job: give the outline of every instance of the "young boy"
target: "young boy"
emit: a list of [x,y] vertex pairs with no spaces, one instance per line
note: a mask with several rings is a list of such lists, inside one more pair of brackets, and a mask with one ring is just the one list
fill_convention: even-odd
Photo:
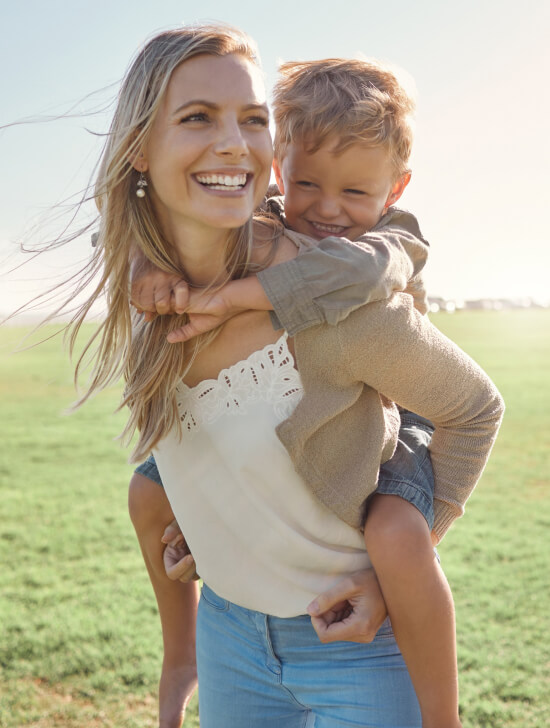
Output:
[[[274,112],[276,124],[274,172],[285,202],[271,201],[299,246],[298,255],[247,279],[233,281],[211,297],[201,296],[161,272],[135,278],[131,297],[139,309],[162,313],[190,311],[189,324],[170,336],[172,341],[185,340],[220,323],[246,308],[274,309],[274,326],[286,328],[290,335],[317,323],[337,323],[362,304],[387,297],[396,289],[413,294],[417,308],[426,313],[425,293],[419,273],[426,260],[426,245],[413,215],[390,207],[399,199],[410,179],[408,164],[412,143],[411,115],[415,105],[391,71],[378,64],[354,59],[284,64],[274,95]],[[466,493],[446,493],[436,480],[434,504],[433,479],[427,448],[431,435],[430,423],[404,411],[396,455],[381,466],[378,487],[365,504],[364,540],[385,599],[397,641],[408,667],[419,700],[424,728],[456,728],[459,724],[453,603],[448,586],[432,550],[456,517],[462,514]],[[137,468],[138,479],[130,489],[130,502],[136,531],[147,527],[139,514],[154,512],[140,504],[144,491],[143,475],[160,483],[153,460]],[[321,616],[334,602],[325,594],[309,607],[318,631],[324,630]],[[320,241],[314,247],[302,235]]]

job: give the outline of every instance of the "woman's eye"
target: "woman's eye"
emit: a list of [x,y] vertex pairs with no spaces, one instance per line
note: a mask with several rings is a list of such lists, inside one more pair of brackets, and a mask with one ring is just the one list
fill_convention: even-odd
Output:
[[181,119],[179,123],[184,123],[202,121],[208,121],[208,115],[202,111],[197,113],[189,114]]

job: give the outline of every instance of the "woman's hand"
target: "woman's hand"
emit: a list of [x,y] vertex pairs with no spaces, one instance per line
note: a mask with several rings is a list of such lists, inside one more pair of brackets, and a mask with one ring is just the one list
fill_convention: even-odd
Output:
[[193,557],[187,545],[178,523],[175,519],[167,526],[161,539],[162,543],[166,544],[164,551],[163,558],[166,574],[173,581],[181,581],[185,583],[190,581],[199,579],[196,569],[196,565]]
[[387,610],[374,569],[369,568],[344,577],[331,588],[320,595],[309,605],[307,610],[311,617],[312,624],[321,642],[347,641],[368,643],[372,641],[387,615]]

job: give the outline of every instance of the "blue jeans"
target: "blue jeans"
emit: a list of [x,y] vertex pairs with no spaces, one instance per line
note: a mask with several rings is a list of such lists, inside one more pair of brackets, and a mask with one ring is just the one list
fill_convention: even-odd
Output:
[[197,626],[197,659],[199,686],[199,711],[201,728],[358,728],[421,728],[421,719],[417,699],[405,665],[387,619],[371,644],[344,642],[322,645],[312,627],[310,617],[278,618],[240,607],[220,597],[204,584],[200,601]]

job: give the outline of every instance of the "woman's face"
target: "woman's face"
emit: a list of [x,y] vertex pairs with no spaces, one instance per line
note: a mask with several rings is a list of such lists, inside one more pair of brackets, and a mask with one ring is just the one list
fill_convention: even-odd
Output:
[[219,57],[203,54],[182,63],[173,73],[144,151],[143,163],[149,179],[148,194],[152,195],[156,211],[166,233],[183,228],[190,232],[213,228],[226,229],[239,227],[247,221],[262,199],[269,181],[272,155],[265,90],[260,70],[244,57],[237,55]]

